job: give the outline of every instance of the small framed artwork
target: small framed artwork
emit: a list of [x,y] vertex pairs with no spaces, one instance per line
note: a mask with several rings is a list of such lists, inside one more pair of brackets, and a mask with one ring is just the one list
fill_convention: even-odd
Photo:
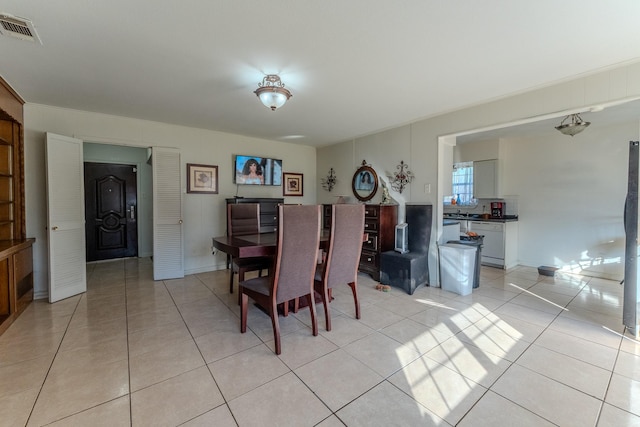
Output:
[[218,194],[218,166],[213,165],[191,164],[187,164],[187,193]]
[[293,173],[283,172],[283,196],[303,196],[303,174],[297,173]]

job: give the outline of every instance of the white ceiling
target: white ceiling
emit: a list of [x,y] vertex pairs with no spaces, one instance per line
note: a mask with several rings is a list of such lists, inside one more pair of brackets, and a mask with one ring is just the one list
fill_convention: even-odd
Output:
[[[538,0],[462,0],[452,1],[430,0],[315,0],[208,0],[153,0],[66,1],[3,0],[0,11],[32,20],[43,44],[35,44],[0,35],[0,74],[29,102],[170,123],[317,146],[343,141],[431,116],[568,79],[622,63],[640,60],[640,2],[636,0]],[[262,106],[253,93],[264,74],[278,73],[294,97],[275,113]]]

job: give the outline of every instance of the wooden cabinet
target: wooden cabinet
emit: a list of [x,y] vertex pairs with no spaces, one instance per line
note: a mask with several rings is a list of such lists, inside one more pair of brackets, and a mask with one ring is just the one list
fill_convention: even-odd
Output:
[[33,263],[32,246],[34,239],[26,239],[18,244],[16,240],[10,241],[0,241],[0,335],[4,332],[16,318],[20,315],[33,299]]
[[284,198],[229,198],[225,200],[227,204],[250,203],[256,203],[260,205],[260,233],[268,233],[277,231],[278,225],[278,220],[277,215],[278,209],[278,205],[284,203]]
[[474,196],[476,199],[483,198],[495,198],[501,196],[499,162],[496,158],[492,160],[476,161],[473,162],[473,171],[474,183],[473,181]]
[[26,239],[24,192],[24,184],[23,101],[1,77],[0,79],[0,334],[4,332],[33,299],[33,267],[32,246],[35,239]]
[[367,204],[365,207],[365,224],[364,232],[368,233],[368,238],[363,244],[359,267],[359,271],[368,273],[376,280],[380,281],[380,253],[394,249],[395,227],[397,224],[397,205],[381,205]]

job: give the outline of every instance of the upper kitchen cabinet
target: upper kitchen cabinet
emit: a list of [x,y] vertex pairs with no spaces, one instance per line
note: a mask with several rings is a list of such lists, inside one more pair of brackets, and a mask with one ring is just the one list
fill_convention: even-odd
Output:
[[496,198],[501,197],[499,159],[491,159],[493,160],[473,161],[473,172],[474,182],[473,186],[474,190],[474,197],[477,199],[485,198],[484,199]]

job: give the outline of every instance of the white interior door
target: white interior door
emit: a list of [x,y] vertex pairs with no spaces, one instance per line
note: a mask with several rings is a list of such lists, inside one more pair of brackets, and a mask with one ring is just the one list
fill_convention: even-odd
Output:
[[153,258],[154,280],[160,280],[184,277],[184,270],[181,186],[180,159],[180,152],[175,149],[160,148],[154,147],[152,152],[153,186],[153,210],[154,214],[153,227]]
[[83,141],[65,136],[46,133],[46,158],[48,217],[48,232],[49,280],[48,284],[49,302],[54,302],[86,291],[86,269],[83,158]]

